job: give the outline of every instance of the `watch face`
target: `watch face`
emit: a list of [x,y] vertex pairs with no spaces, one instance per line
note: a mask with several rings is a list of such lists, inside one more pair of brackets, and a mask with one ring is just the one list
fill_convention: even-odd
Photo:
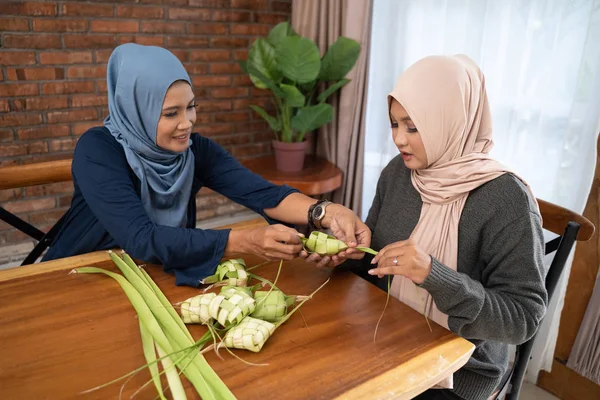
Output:
[[315,207],[314,212],[314,218],[317,219],[321,219],[323,215],[323,207],[319,205],[320,206]]

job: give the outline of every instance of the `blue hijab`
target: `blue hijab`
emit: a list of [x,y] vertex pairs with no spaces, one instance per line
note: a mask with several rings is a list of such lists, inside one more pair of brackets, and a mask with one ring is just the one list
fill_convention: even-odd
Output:
[[191,83],[190,79],[181,62],[170,52],[163,48],[129,43],[117,47],[111,55],[108,62],[107,75],[109,114],[104,122],[105,126],[124,149],[128,163],[141,182],[141,198],[143,205],[151,220],[157,224],[171,226],[185,226],[194,172],[194,156],[190,148],[180,154],[159,147],[156,143],[157,127],[167,89],[175,82],[181,80]]

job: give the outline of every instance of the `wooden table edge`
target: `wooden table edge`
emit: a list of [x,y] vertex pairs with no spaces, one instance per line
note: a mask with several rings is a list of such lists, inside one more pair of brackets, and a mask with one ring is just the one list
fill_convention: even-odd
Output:
[[277,185],[288,185],[300,191],[304,194],[309,196],[318,195],[331,192],[339,188],[342,183],[342,174],[316,182],[311,182],[289,179],[269,179],[270,182]]
[[[389,399],[410,399],[432,387],[458,370],[469,360],[475,348],[472,343],[460,337],[457,337],[424,353],[350,390],[335,398],[341,400],[361,400],[366,398]],[[426,376],[423,380],[415,376],[415,370]],[[410,382],[414,380],[421,381],[417,387]]]

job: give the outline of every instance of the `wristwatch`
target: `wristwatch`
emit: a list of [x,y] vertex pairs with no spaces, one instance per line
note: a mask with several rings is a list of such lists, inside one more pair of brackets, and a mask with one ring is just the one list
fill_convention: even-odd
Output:
[[320,200],[309,208],[308,214],[308,218],[309,226],[314,229],[322,229],[322,225],[321,222],[324,217],[326,212],[326,207],[333,202],[326,200]]

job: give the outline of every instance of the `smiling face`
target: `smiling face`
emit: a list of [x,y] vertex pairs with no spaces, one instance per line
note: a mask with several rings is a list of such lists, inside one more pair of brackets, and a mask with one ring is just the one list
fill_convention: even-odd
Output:
[[172,84],[168,90],[164,99],[160,118],[158,122],[156,137],[156,144],[163,149],[178,153],[184,152],[189,146],[193,126],[196,120],[195,97],[190,85],[184,81],[177,81]]
[[428,164],[427,156],[421,136],[412,120],[402,105],[397,100],[392,99],[390,110],[390,115],[393,140],[400,152],[407,168],[415,170],[427,168]]

